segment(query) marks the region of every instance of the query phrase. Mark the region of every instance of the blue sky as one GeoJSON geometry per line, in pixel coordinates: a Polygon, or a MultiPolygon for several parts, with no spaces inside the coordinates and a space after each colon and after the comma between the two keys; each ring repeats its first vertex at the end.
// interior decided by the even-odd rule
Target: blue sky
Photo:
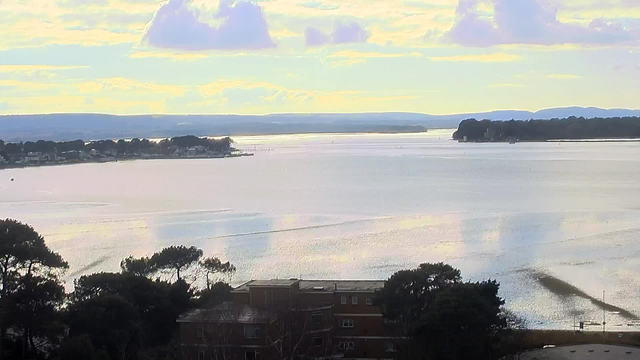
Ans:
{"type": "Polygon", "coordinates": [[[440,114],[509,109],[535,110],[559,106],[586,106],[640,108],[640,0],[262,0],[258,1],[222,0],[1,0],[0,5],[0,114],[87,112],[126,114],[154,113],[187,114],[400,111],[440,114]]]}

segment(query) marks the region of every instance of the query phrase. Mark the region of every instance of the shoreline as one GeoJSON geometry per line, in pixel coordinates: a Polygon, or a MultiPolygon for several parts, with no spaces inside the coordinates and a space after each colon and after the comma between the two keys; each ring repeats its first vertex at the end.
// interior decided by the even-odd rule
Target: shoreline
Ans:
{"type": "Polygon", "coordinates": [[[100,164],[121,162],[143,160],[172,160],[217,159],[247,157],[255,156],[253,153],[240,153],[236,154],[204,156],[180,157],[172,156],[150,157],[132,157],[118,158],[106,160],[69,161],[61,162],[55,162],[39,164],[16,164],[0,165],[0,171],[6,170],[32,168],[56,166],[65,166],[85,164],[100,164]]]}
{"type": "MultiPolygon", "coordinates": [[[[631,143],[640,142],[640,138],[631,138],[627,139],[621,138],[623,139],[559,139],[537,140],[519,140],[514,144],[521,143],[631,143]]],[[[460,143],[493,143],[491,144],[500,143],[505,143],[509,144],[509,141],[465,141],[458,139],[451,139],[460,143]]]]}

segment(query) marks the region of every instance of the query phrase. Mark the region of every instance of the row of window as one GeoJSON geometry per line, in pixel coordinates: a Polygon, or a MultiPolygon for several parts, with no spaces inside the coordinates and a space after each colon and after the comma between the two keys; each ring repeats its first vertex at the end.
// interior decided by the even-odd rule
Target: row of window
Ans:
{"type": "MultiPolygon", "coordinates": [[[[358,297],[356,296],[351,296],[351,304],[354,305],[358,305],[358,297]]],[[[347,296],[341,296],[341,305],[346,305],[347,303],[347,296]]],[[[371,298],[366,298],[366,305],[368,306],[372,306],[373,304],[373,299],[371,298]]]]}
{"type": "Polygon", "coordinates": [[[344,328],[353,328],[354,326],[354,320],[352,319],[341,319],[340,324],[341,327],[344,328]]]}
{"type": "MultiPolygon", "coordinates": [[[[345,351],[355,350],[355,341],[343,341],[338,343],[338,349],[345,351]]],[[[262,360],[260,352],[256,351],[245,351],[245,360],[262,360]]],[[[397,343],[393,342],[385,342],[385,352],[397,352],[398,348],[397,343]]],[[[313,346],[320,347],[324,345],[324,341],[322,337],[313,337],[313,346]]],[[[205,360],[205,351],[200,351],[198,355],[198,360],[205,360]]]]}
{"type": "MultiPolygon", "coordinates": [[[[352,341],[343,341],[338,343],[338,349],[341,350],[355,350],[355,343],[352,341]]],[[[396,343],[394,342],[386,342],[385,345],[385,351],[388,352],[396,352],[398,351],[398,347],[396,343]]]]}
{"type": "MultiPolygon", "coordinates": [[[[244,325],[244,335],[246,339],[261,339],[261,330],[259,326],[251,325],[244,325]]],[[[355,324],[354,319],[340,319],[339,323],[341,328],[354,328],[355,324]]],[[[322,313],[314,313],[312,316],[312,321],[314,325],[322,325],[322,313]]],[[[204,337],[204,328],[201,324],[197,328],[197,337],[204,337]]]]}
{"type": "MultiPolygon", "coordinates": [[[[261,330],[259,326],[251,325],[244,325],[244,335],[246,339],[261,339],[261,330]]],[[[340,319],[340,327],[345,328],[354,328],[354,319],[340,319]]],[[[313,314],[312,317],[314,325],[318,325],[322,324],[322,314],[313,314]]],[[[197,336],[201,338],[204,337],[204,328],[201,324],[197,328],[197,336]]]]}
{"type": "Polygon", "coordinates": [[[354,350],[355,348],[355,343],[352,341],[345,341],[343,342],[339,342],[338,345],[338,349],[343,350],[354,350]]]}
{"type": "MultiPolygon", "coordinates": [[[[246,351],[245,354],[245,360],[262,360],[262,357],[259,351],[246,351]]],[[[206,360],[205,353],[205,351],[200,351],[198,354],[198,360],[206,360]]]]}
{"type": "MultiPolygon", "coordinates": [[[[260,339],[261,335],[261,330],[259,326],[251,325],[245,325],[244,328],[244,334],[245,338],[250,339],[260,339]]],[[[204,337],[204,326],[200,324],[197,328],[197,336],[201,338],[204,337]]]]}

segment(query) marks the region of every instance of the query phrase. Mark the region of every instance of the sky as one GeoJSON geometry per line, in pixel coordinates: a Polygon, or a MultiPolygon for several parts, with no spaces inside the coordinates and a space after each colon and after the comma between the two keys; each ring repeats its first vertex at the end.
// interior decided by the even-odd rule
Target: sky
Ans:
{"type": "Polygon", "coordinates": [[[167,0],[0,0],[0,114],[67,113],[157,114],[241,114],[398,111],[444,114],[510,109],[531,110],[563,106],[594,106],[606,108],[640,108],[640,0],[167,0]]]}

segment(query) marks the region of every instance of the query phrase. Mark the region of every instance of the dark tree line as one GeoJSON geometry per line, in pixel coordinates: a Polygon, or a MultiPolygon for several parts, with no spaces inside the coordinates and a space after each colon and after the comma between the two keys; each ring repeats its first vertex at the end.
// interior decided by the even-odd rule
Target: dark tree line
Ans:
{"type": "Polygon", "coordinates": [[[32,227],[14,220],[7,219],[0,222],[0,359],[116,360],[159,359],[180,359],[180,350],[176,338],[178,316],[189,309],[211,307],[229,299],[231,287],[225,282],[212,282],[234,274],[235,267],[216,258],[203,258],[203,251],[194,247],[175,246],[141,259],[130,258],[123,260],[121,273],[97,273],[83,276],[75,281],[73,292],[66,294],[61,278],[68,265],[61,256],[48,248],[43,239],[32,227]],[[200,288],[184,280],[188,277],[192,280],[205,271],[207,275],[206,286],[200,288]],[[131,264],[144,265],[144,270],[139,271],[131,264]]]}
{"type": "Polygon", "coordinates": [[[31,152],[50,153],[60,154],[64,152],[73,151],[90,151],[95,149],[100,152],[112,151],[118,154],[138,154],[142,153],[155,154],[167,154],[172,150],[179,148],[187,148],[197,146],[201,146],[210,151],[223,152],[230,151],[233,140],[228,137],[218,139],[202,138],[190,135],[185,136],[169,138],[158,141],[151,141],[148,139],[140,139],[136,138],[129,140],[120,139],[116,141],[112,140],[103,140],[87,142],[80,140],[59,142],[40,140],[34,142],[30,141],[22,143],[5,143],[0,139],[0,154],[14,155],[27,154],[31,152]]]}
{"type": "Polygon", "coordinates": [[[462,140],[466,136],[468,141],[506,141],[510,139],[517,139],[527,141],[539,141],[555,139],[609,139],[640,138],[640,117],[589,118],[577,117],[570,117],[564,119],[512,121],[497,121],[469,119],[461,121],[458,129],[453,135],[454,140],[462,140]]]}
{"type": "Polygon", "coordinates": [[[377,292],[374,303],[382,308],[384,319],[391,332],[395,331],[398,339],[407,339],[397,344],[397,358],[406,359],[451,360],[476,359],[496,359],[509,354],[513,349],[507,339],[513,330],[514,316],[503,309],[504,301],[498,295],[499,285],[496,281],[470,282],[463,282],[460,271],[444,263],[432,264],[426,263],[415,269],[398,271],[387,280],[383,289],[377,292]]]}

